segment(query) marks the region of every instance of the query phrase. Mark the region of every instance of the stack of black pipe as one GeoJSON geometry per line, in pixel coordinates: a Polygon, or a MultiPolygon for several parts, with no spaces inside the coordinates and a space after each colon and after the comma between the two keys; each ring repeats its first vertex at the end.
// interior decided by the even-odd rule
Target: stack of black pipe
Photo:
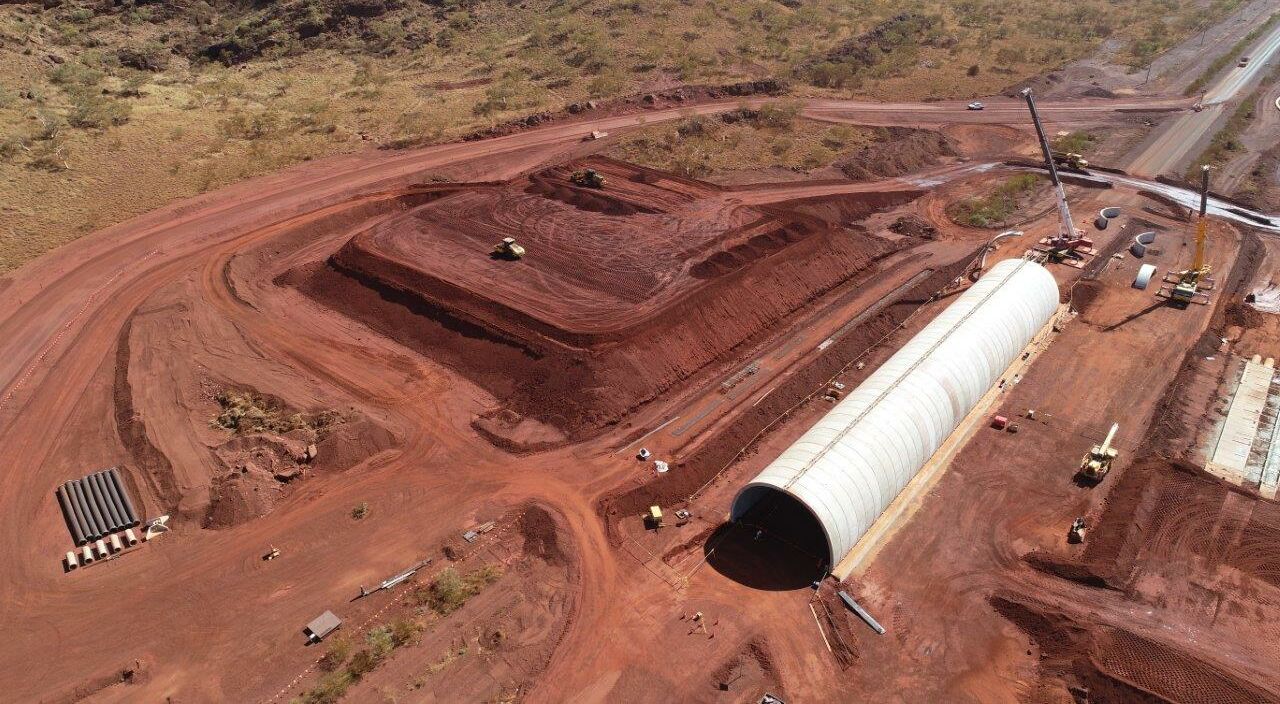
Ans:
{"type": "Polygon", "coordinates": [[[67,524],[77,546],[100,539],[115,532],[139,525],[140,519],[116,469],[110,468],[78,480],[70,481],[59,487],[56,493],[67,524]]]}

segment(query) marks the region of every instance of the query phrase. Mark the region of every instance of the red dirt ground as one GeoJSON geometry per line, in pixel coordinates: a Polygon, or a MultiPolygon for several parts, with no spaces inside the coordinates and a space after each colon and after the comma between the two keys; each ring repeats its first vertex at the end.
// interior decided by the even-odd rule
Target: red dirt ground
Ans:
{"type": "Polygon", "coordinates": [[[593,159],[540,171],[507,184],[457,190],[357,234],[321,266],[309,266],[282,279],[332,307],[457,369],[504,401],[477,421],[477,429],[505,448],[540,449],[594,432],[695,374],[736,347],[769,330],[805,304],[912,242],[870,236],[856,224],[874,212],[913,200],[921,191],[908,189],[802,198],[745,207],[733,191],[609,160],[593,159]],[[508,262],[487,257],[488,249],[504,236],[515,236],[529,251],[521,261],[508,262]],[[594,167],[609,180],[604,190],[576,187],[567,179],[572,169],[594,167]]]}
{"type": "MultiPolygon", "coordinates": [[[[371,629],[393,618],[421,618],[424,631],[351,686],[346,701],[755,702],[766,690],[794,701],[1071,701],[1086,686],[1092,701],[1273,701],[1280,594],[1274,575],[1275,506],[1139,449],[1196,428],[1208,411],[1189,401],[1179,370],[1205,356],[1194,342],[1224,329],[1221,305],[1176,312],[1129,288],[1132,260],[1092,267],[1092,300],[1000,404],[1002,411],[1044,410],[1021,434],[982,433],[961,452],[916,516],[846,588],[889,629],[878,637],[842,608],[829,581],[812,591],[796,544],[722,524],[734,491],[826,408],[811,393],[839,370],[853,383],[956,295],[940,289],[987,235],[935,220],[917,192],[980,175],[983,164],[952,165],[881,183],[814,182],[723,189],[669,178],[628,180],[642,171],[604,161],[624,199],[560,192],[565,170],[583,157],[590,129],[619,130],[642,122],[633,114],[549,125],[483,141],[325,160],[197,198],[87,237],[0,280],[0,465],[10,469],[0,490],[0,617],[12,635],[0,645],[0,682],[8,699],[25,702],[286,702],[316,685],[322,648],[306,647],[300,628],[327,609],[344,619],[340,634],[364,649],[371,629]],[[64,481],[116,464],[144,515],[171,514],[173,531],[116,557],[66,574],[58,563],[71,544],[51,489],[64,481]],[[320,434],[263,433],[234,437],[210,424],[222,388],[253,389],[292,411],[337,413],[343,420],[320,434]],[[503,576],[456,612],[437,618],[406,606],[411,584],[355,599],[367,587],[429,557],[418,583],[444,570],[501,566],[503,576]],[[688,437],[649,435],[759,353],[796,342],[759,387],[712,409],[688,437]],[[522,209],[529,208],[525,273],[485,287],[486,251],[522,209]],[[1122,422],[1120,465],[1100,488],[1086,489],[1069,480],[1080,455],[1115,418],[1122,422]],[[645,531],[635,506],[692,493],[688,517],[645,531]],[[815,343],[846,324],[898,285],[929,269],[931,276],[821,350],[815,343]],[[674,463],[665,488],[631,446],[648,434],[674,463]],[[909,215],[936,229],[933,242],[892,232],[889,225],[909,215]],[[1064,545],[1065,527],[1079,514],[1096,526],[1084,548],[1064,545]],[[804,237],[751,244],[755,221],[804,237]],[[451,303],[422,281],[451,277],[466,296],[451,303]],[[594,241],[539,226],[551,214],[566,218],[594,241]],[[538,273],[539,251],[549,244],[576,251],[538,273]],[[639,248],[610,257],[598,244],[631,237],[639,248]],[[316,460],[298,463],[296,445],[316,439],[316,460]],[[1080,582],[1079,566],[1105,576],[1108,589],[1080,582]],[[470,544],[460,534],[490,520],[496,527],[470,544]],[[689,237],[687,248],[660,247],[659,237],[689,237]],[[450,247],[467,261],[430,260],[450,247]],[[630,219],[662,226],[628,232],[630,219]],[[630,282],[614,288],[591,271],[630,282]]],[[[882,106],[823,100],[806,103],[806,112],[836,120],[933,124],[1008,120],[1013,100],[971,118],[961,105],[882,106]]],[[[1048,118],[1074,124],[1104,121],[1122,103],[1045,105],[1048,118]]],[[[955,137],[972,156],[1014,145],[1015,135],[981,129],[955,137]]],[[[1216,229],[1211,260],[1217,272],[1233,271],[1237,233],[1216,229]]],[[[1116,199],[1132,211],[1146,203],[1131,193],[1073,193],[1083,213],[1116,199]]],[[[1167,243],[1160,268],[1185,266],[1186,248],[1167,243]]],[[[645,121],[681,118],[684,108],[647,110],[645,121]]],[[[1249,330],[1256,345],[1276,344],[1266,324],[1249,330]]],[[[1008,241],[995,256],[1020,255],[1027,241],[1008,241]]],[[[1099,244],[1113,248],[1124,231],[1117,222],[1099,244]]],[[[1082,272],[1055,267],[1065,290],[1082,272]]],[[[1054,225],[1040,219],[1025,228],[1035,238],[1054,225]]],[[[1239,293],[1225,273],[1221,304],[1239,293]]]]}

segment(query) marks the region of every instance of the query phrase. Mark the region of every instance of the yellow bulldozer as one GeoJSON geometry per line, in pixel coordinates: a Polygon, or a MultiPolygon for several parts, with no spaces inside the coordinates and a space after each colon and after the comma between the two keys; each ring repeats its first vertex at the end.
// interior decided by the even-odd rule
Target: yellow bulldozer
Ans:
{"type": "Polygon", "coordinates": [[[606,180],[600,173],[593,169],[581,169],[573,172],[569,180],[574,184],[585,187],[600,189],[605,188],[606,180]]]}
{"type": "Polygon", "coordinates": [[[1115,436],[1118,431],[1118,424],[1113,424],[1103,443],[1095,446],[1083,457],[1079,470],[1081,476],[1092,482],[1100,482],[1110,470],[1113,462],[1118,455],[1118,451],[1112,445],[1115,436]]]}
{"type": "Polygon", "coordinates": [[[513,261],[521,259],[526,253],[524,247],[516,243],[515,238],[507,237],[495,246],[492,253],[494,257],[513,261]]]}

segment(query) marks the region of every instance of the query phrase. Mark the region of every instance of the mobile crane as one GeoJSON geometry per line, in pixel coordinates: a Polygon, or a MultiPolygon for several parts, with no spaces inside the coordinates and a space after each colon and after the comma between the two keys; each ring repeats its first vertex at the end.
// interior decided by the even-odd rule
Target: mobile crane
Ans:
{"type": "Polygon", "coordinates": [[[1055,189],[1060,220],[1060,231],[1057,236],[1043,239],[1039,251],[1043,252],[1050,260],[1079,267],[1085,255],[1096,254],[1092,242],[1074,227],[1063,186],[1058,174],[1057,163],[1061,159],[1056,159],[1048,141],[1035,104],[1031,89],[1026,87],[1021,93],[1027,103],[1038,138],[1046,168],[1055,189]]]}
{"type": "Polygon", "coordinates": [[[1171,302],[1184,307],[1192,303],[1203,304],[1208,303],[1208,291],[1212,289],[1214,283],[1209,277],[1212,268],[1205,262],[1205,245],[1207,234],[1207,200],[1209,185],[1209,165],[1202,166],[1201,195],[1195,243],[1195,252],[1191,268],[1166,277],[1166,282],[1174,285],[1167,293],[1163,288],[1161,294],[1167,296],[1171,302]]]}

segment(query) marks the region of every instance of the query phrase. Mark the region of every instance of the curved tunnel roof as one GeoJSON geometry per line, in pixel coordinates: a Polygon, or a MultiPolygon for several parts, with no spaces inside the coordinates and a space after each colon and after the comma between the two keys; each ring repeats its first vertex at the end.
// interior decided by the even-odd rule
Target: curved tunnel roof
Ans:
{"type": "Polygon", "coordinates": [[[831,569],[837,565],[1021,352],[1056,311],[1059,295],[1055,280],[1045,268],[1031,261],[1012,259],[999,262],[740,491],[733,502],[732,518],[737,521],[760,497],[764,487],[792,495],[811,510],[826,532],[831,569]]]}

